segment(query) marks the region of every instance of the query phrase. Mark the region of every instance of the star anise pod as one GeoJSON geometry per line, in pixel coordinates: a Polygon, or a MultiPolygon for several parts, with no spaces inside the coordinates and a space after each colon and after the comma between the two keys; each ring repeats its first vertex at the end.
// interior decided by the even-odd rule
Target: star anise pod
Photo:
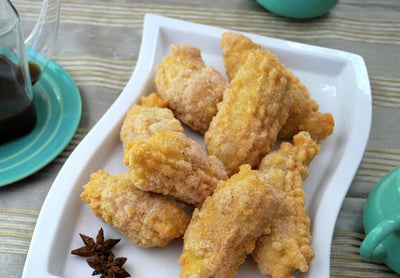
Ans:
{"type": "Polygon", "coordinates": [[[95,256],[87,259],[88,265],[94,269],[92,275],[96,275],[101,274],[101,278],[121,278],[130,277],[130,274],[121,266],[126,262],[127,258],[123,257],[115,258],[113,254],[110,254],[108,257],[103,255],[99,256],[95,256]]]}
{"type": "Polygon", "coordinates": [[[121,240],[119,239],[108,239],[104,241],[104,233],[102,228],[101,228],[98,233],[96,237],[96,241],[92,238],[83,234],[80,234],[80,236],[85,245],[85,246],[79,248],[71,251],[71,255],[72,254],[80,256],[87,257],[104,254],[112,254],[111,249],[121,240]]]}

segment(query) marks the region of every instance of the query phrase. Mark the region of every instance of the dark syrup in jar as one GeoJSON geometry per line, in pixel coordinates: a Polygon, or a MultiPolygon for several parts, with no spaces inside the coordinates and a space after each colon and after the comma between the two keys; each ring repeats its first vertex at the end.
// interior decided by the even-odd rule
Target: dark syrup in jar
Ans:
{"type": "Polygon", "coordinates": [[[32,62],[29,62],[29,70],[31,79],[32,87],[38,81],[41,75],[41,71],[40,66],[32,62]]]}
{"type": "MultiPolygon", "coordinates": [[[[13,63],[6,57],[4,55],[0,55],[0,144],[7,142],[27,134],[32,131],[36,124],[37,118],[33,100],[28,97],[21,68],[13,63]]],[[[37,68],[30,66],[30,71],[34,72],[33,79],[35,83],[40,75],[40,69],[37,65],[37,68]]]]}

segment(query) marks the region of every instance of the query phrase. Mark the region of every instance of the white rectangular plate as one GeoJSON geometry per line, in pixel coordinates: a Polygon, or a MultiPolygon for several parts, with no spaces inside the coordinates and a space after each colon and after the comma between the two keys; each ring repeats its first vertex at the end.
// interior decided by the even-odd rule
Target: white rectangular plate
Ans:
{"type": "MultiPolygon", "coordinates": [[[[87,205],[80,200],[81,187],[89,181],[90,174],[100,169],[115,174],[125,172],[129,169],[122,164],[122,148],[119,138],[119,131],[126,112],[140,97],[154,91],[155,68],[168,53],[170,45],[187,42],[201,49],[206,64],[214,67],[221,72],[225,72],[220,43],[221,34],[228,30],[152,15],[146,15],[139,57],[136,67],[126,87],[116,101],[74,151],[59,173],[47,196],[38,219],[25,265],[23,277],[89,277],[92,271],[83,258],[71,255],[70,251],[83,245],[78,233],[95,236],[100,227],[104,228],[106,238],[121,238],[120,234],[93,215],[87,205]]],[[[249,34],[245,34],[253,40],[277,55],[280,60],[299,77],[308,88],[312,96],[320,104],[320,111],[333,113],[335,121],[335,133],[322,143],[321,151],[311,165],[309,178],[304,183],[307,206],[312,223],[313,245],[316,255],[307,273],[296,273],[300,277],[329,277],[331,240],[336,219],[339,209],[360,162],[368,140],[371,121],[371,94],[366,66],[362,58],[350,53],[249,34]]],[[[121,241],[114,249],[116,256],[123,256],[128,258],[124,268],[134,277],[164,277],[178,277],[180,272],[178,261],[182,248],[182,240],[176,240],[165,248],[142,249],[131,244],[123,237],[121,241]]],[[[237,277],[262,277],[250,257],[239,269],[237,277]]],[[[189,132],[188,134],[203,143],[201,138],[189,132]]]]}

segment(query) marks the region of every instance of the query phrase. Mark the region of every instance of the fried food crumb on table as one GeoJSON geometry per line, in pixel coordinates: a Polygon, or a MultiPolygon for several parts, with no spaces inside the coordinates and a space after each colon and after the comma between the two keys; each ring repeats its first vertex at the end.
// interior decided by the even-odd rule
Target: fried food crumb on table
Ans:
{"type": "Polygon", "coordinates": [[[132,183],[127,173],[115,175],[110,175],[106,172],[100,170],[91,175],[91,180],[84,186],[84,190],[81,194],[82,200],[88,203],[94,214],[119,231],[132,243],[141,247],[161,247],[167,245],[171,240],[181,237],[184,233],[190,220],[190,215],[184,211],[181,207],[165,196],[137,189],[132,183]]]}
{"type": "Polygon", "coordinates": [[[170,46],[171,53],[163,59],[162,63],[156,67],[156,76],[155,80],[158,93],[161,98],[169,102],[169,106],[177,118],[190,127],[195,130],[204,133],[208,128],[212,118],[217,112],[216,104],[222,100],[224,90],[229,86],[229,82],[216,70],[212,67],[207,67],[202,59],[200,50],[187,43],[170,46]]]}
{"type": "Polygon", "coordinates": [[[183,266],[179,278],[207,278],[211,277],[218,278],[234,277],[240,264],[244,263],[246,255],[253,251],[257,238],[268,231],[272,220],[279,208],[279,197],[270,186],[265,184],[260,174],[255,170],[251,170],[249,165],[242,165],[238,173],[226,181],[220,183],[213,194],[204,201],[201,209],[195,209],[190,223],[184,235],[184,245],[182,254],[178,261],[183,266]]]}
{"type": "MultiPolygon", "coordinates": [[[[291,71],[287,69],[288,73],[292,76],[292,103],[289,112],[289,116],[285,124],[280,131],[278,137],[282,139],[290,139],[300,131],[308,131],[315,140],[320,141],[325,139],[333,133],[334,125],[334,121],[333,116],[329,113],[320,113],[318,103],[312,99],[308,90],[304,84],[291,71]]],[[[253,42],[247,37],[242,34],[234,32],[224,32],[221,41],[227,76],[232,80],[238,71],[240,67],[244,64],[249,53],[257,49],[261,49],[261,45],[253,42]]]]}
{"type": "Polygon", "coordinates": [[[282,278],[293,277],[292,272],[297,269],[303,272],[307,272],[309,263],[314,257],[314,252],[311,245],[310,222],[305,205],[304,193],[302,183],[308,177],[308,173],[309,166],[314,157],[319,153],[320,147],[310,136],[308,132],[301,132],[293,137],[293,144],[286,142],[282,143],[279,150],[267,154],[262,160],[259,171],[263,176],[266,183],[271,185],[276,191],[282,194],[283,198],[281,210],[272,221],[271,229],[271,233],[258,239],[253,255],[258,267],[263,274],[268,274],[275,278],[282,278]]]}
{"type": "Polygon", "coordinates": [[[249,164],[253,167],[257,167],[261,159],[275,144],[279,132],[286,120],[291,102],[291,77],[275,55],[266,50],[256,50],[249,53],[245,63],[239,69],[232,82],[232,88],[225,90],[222,102],[218,104],[218,111],[205,135],[205,142],[208,153],[217,157],[223,162],[229,175],[236,173],[242,164],[249,164]]]}
{"type": "Polygon", "coordinates": [[[172,196],[183,203],[190,204],[197,206],[201,205],[205,198],[211,195],[220,180],[224,180],[228,179],[224,166],[220,160],[213,156],[208,156],[199,143],[180,132],[157,132],[146,141],[134,141],[127,155],[128,159],[129,174],[131,179],[135,186],[143,190],[150,191],[172,196]]]}

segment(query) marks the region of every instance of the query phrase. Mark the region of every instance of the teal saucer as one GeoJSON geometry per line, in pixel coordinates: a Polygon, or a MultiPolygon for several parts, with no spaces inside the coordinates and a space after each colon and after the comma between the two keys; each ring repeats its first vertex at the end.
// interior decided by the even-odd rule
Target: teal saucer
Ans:
{"type": "Polygon", "coordinates": [[[34,173],[44,167],[50,162],[62,151],[72,138],[78,126],[81,116],[82,105],[79,90],[70,75],[57,63],[52,59],[47,66],[40,79],[33,88],[35,105],[37,113],[37,124],[31,133],[10,142],[0,145],[0,186],[7,185],[22,179],[34,173]]]}

